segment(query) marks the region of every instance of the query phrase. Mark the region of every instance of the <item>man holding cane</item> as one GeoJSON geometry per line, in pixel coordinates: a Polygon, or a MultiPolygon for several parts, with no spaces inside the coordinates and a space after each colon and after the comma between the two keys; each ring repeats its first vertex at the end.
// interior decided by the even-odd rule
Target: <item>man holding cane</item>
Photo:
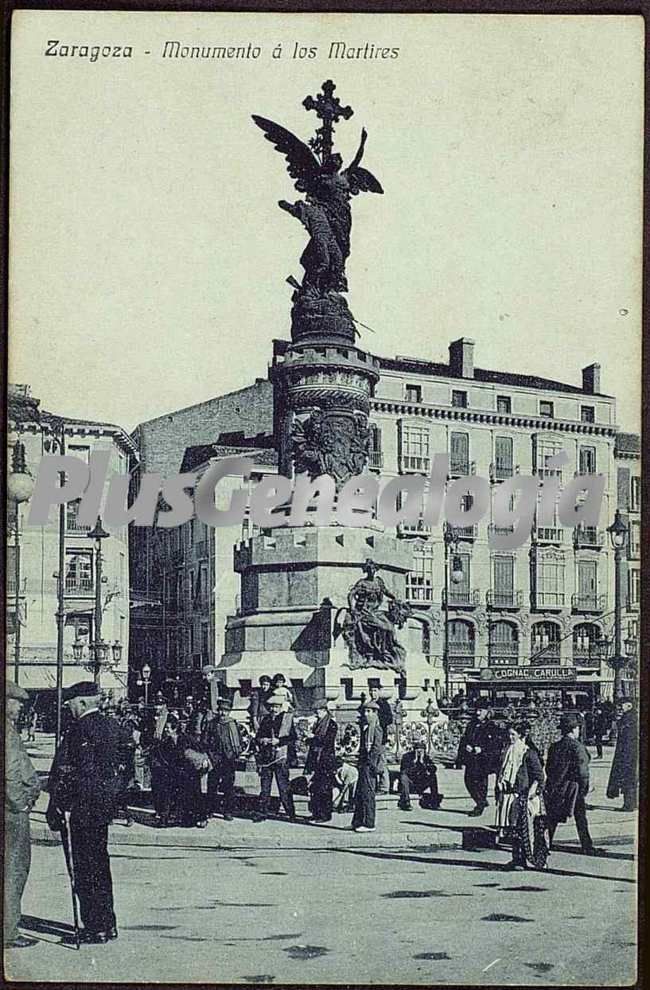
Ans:
{"type": "Polygon", "coordinates": [[[85,943],[104,944],[117,937],[117,932],[108,849],[108,826],[117,811],[122,788],[121,766],[123,737],[119,724],[99,712],[100,692],[95,682],[80,682],[63,691],[63,700],[74,720],[55,754],[48,785],[50,801],[46,817],[51,830],[62,832],[64,842],[70,841],[73,881],[84,926],[80,939],[85,943]]]}

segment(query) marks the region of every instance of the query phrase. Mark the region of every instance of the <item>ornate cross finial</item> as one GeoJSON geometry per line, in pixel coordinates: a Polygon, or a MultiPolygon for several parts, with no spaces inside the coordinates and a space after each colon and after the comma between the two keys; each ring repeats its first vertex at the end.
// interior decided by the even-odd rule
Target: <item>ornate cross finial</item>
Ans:
{"type": "Polygon", "coordinates": [[[316,131],[316,137],[309,142],[315,153],[320,155],[324,165],[332,155],[333,131],[333,124],[342,118],[347,120],[354,114],[350,106],[341,107],[340,100],[332,94],[336,87],[332,80],[327,80],[322,85],[322,92],[315,97],[307,96],[302,103],[307,110],[314,110],[319,118],[323,123],[316,131]]]}

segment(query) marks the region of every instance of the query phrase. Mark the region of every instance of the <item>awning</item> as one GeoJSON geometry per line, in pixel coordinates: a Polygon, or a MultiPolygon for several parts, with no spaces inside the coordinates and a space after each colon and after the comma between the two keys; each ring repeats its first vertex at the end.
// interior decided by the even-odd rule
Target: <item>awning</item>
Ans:
{"type": "MultiPolygon", "coordinates": [[[[55,690],[57,681],[57,671],[55,663],[45,664],[32,664],[21,662],[19,666],[18,684],[26,690],[35,691],[42,691],[55,690]]],[[[113,690],[114,694],[118,695],[126,693],[127,681],[127,670],[114,672],[109,670],[103,670],[100,679],[101,690],[113,690]]],[[[67,687],[82,680],[88,680],[93,677],[83,666],[77,663],[63,663],[63,686],[67,687]]],[[[13,677],[15,672],[13,666],[8,668],[8,673],[13,677]]]]}

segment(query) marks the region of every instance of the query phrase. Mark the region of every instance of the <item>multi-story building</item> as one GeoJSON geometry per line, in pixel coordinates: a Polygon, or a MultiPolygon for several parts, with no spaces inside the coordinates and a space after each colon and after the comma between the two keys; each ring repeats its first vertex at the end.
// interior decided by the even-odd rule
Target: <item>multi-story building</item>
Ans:
{"type": "MultiPolygon", "coordinates": [[[[559,492],[575,475],[599,473],[606,478],[599,525],[568,530],[558,523],[534,525],[524,545],[512,551],[495,551],[488,540],[495,528],[491,510],[480,523],[458,529],[446,563],[442,525],[430,531],[423,525],[399,527],[399,536],[413,543],[414,567],[407,581],[407,599],[422,624],[423,648],[431,665],[429,683],[442,693],[445,682],[445,620],[448,616],[446,649],[450,691],[488,689],[503,694],[547,686],[573,696],[611,695],[613,674],[603,658],[602,639],[611,633],[614,608],[614,561],[606,531],[620,499],[621,475],[617,475],[615,398],[601,393],[599,365],[584,368],[581,386],[520,374],[475,368],[472,341],[464,337],[450,344],[448,364],[403,357],[380,359],[380,378],[371,401],[371,468],[385,478],[428,473],[435,453],[450,455],[450,479],[476,474],[488,479],[493,495],[505,480],[519,474],[559,483],[559,492]],[[570,461],[560,468],[547,462],[562,450],[570,461]],[[444,602],[445,566],[449,567],[449,596],[444,602]]],[[[142,530],[134,534],[134,585],[144,604],[135,610],[133,663],[136,668],[149,661],[160,680],[186,678],[185,690],[204,665],[218,665],[223,656],[225,619],[239,610],[239,580],[233,569],[234,548],[248,532],[210,529],[197,520],[175,531],[142,530]]],[[[136,432],[143,470],[200,471],[221,457],[250,453],[262,471],[277,471],[272,385],[260,379],[249,388],[141,425],[136,432]]],[[[638,574],[630,560],[630,596],[638,595],[638,574]]],[[[284,353],[285,341],[275,341],[275,355],[284,353]]]]}
{"type": "Polygon", "coordinates": [[[641,545],[641,471],[640,438],[637,434],[619,432],[616,437],[615,456],[617,475],[618,506],[629,531],[623,568],[624,617],[623,633],[626,652],[631,660],[627,674],[632,682],[637,679],[640,648],[641,545]]]}
{"type": "MultiPolygon", "coordinates": [[[[27,526],[28,503],[20,505],[16,517],[16,502],[8,502],[7,590],[7,673],[33,695],[38,695],[38,707],[44,710],[51,701],[56,684],[58,585],[59,559],[61,551],[64,559],[64,576],[63,685],[92,676],[83,668],[89,661],[89,644],[93,642],[96,610],[96,542],[87,536],[91,528],[78,523],[78,501],[66,505],[65,530],[61,543],[58,510],[52,508],[47,526],[27,526]],[[73,645],[82,646],[81,660],[75,660],[73,645]],[[19,586],[15,582],[17,554],[19,558],[19,586]]],[[[59,452],[62,436],[66,454],[87,460],[94,451],[110,451],[108,474],[127,474],[136,448],[128,434],[116,425],[59,416],[41,409],[39,401],[31,396],[28,386],[10,386],[8,416],[10,450],[18,442],[24,445],[26,469],[35,477],[42,455],[59,452]]],[[[129,638],[129,555],[127,527],[111,530],[108,537],[102,540],[101,639],[108,644],[110,665],[101,673],[101,686],[117,695],[126,691],[129,638]]]]}

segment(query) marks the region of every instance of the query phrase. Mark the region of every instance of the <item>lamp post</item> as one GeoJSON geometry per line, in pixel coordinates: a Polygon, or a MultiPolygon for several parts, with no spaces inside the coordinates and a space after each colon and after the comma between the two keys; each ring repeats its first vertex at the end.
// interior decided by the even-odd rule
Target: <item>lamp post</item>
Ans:
{"type": "Polygon", "coordinates": [[[102,528],[101,517],[98,516],[95,526],[86,536],[95,541],[95,578],[94,641],[92,648],[94,657],[93,674],[95,683],[99,686],[101,668],[108,658],[109,644],[103,642],[101,638],[102,616],[101,588],[102,584],[102,540],[108,538],[110,534],[102,528]]]}
{"type": "Polygon", "coordinates": [[[614,649],[610,664],[614,671],[614,701],[619,702],[623,696],[622,673],[627,660],[623,654],[622,633],[622,579],[623,553],[627,543],[628,533],[628,526],[622,519],[620,510],[616,509],[614,521],[608,528],[611,544],[614,550],[615,570],[615,604],[614,627],[614,649]]]}
{"type": "Polygon", "coordinates": [[[145,707],[148,707],[148,697],[151,674],[151,669],[148,664],[145,663],[141,670],[141,678],[137,682],[138,686],[143,686],[145,694],[144,697],[145,703],[145,707]]]}
{"type": "Polygon", "coordinates": [[[15,507],[14,528],[15,548],[14,577],[15,582],[14,597],[14,680],[17,685],[19,680],[21,640],[20,592],[21,577],[20,514],[20,505],[29,500],[33,492],[34,482],[26,467],[25,446],[21,441],[17,440],[13,446],[12,455],[12,470],[7,479],[7,494],[9,499],[14,502],[15,507]]]}
{"type": "Polygon", "coordinates": [[[448,625],[449,621],[449,589],[450,571],[449,565],[450,551],[454,554],[452,562],[451,575],[451,581],[455,584],[459,583],[463,578],[462,559],[457,555],[458,543],[458,537],[456,531],[446,522],[443,528],[444,554],[444,640],[443,665],[445,681],[445,696],[448,704],[450,700],[449,637],[448,625]]]}
{"type": "Polygon", "coordinates": [[[427,755],[431,758],[432,746],[432,735],[434,722],[439,718],[439,711],[433,699],[429,698],[424,710],[421,712],[421,716],[425,719],[427,727],[427,755]]]}

